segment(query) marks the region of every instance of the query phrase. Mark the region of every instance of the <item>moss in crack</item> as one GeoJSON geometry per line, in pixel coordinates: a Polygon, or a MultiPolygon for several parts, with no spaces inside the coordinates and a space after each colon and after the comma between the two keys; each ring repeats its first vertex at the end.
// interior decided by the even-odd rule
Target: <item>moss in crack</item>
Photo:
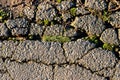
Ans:
{"type": "Polygon", "coordinates": [[[94,15],[100,18],[105,22],[109,22],[110,21],[110,17],[108,16],[112,13],[106,10],[102,11],[96,10],[89,8],[87,9],[94,15]]]}
{"type": "Polygon", "coordinates": [[[6,18],[10,15],[2,9],[0,9],[0,22],[3,22],[5,19],[6,18]]]}
{"type": "Polygon", "coordinates": [[[54,42],[58,42],[62,43],[71,41],[69,37],[59,36],[48,36],[44,35],[42,38],[42,41],[54,42]]]}
{"type": "Polygon", "coordinates": [[[70,13],[72,16],[76,16],[76,11],[78,10],[74,7],[70,9],[70,13]]]}
{"type": "Polygon", "coordinates": [[[56,2],[61,3],[62,0],[56,0],[56,2]]]}
{"type": "Polygon", "coordinates": [[[102,47],[104,49],[108,50],[113,51],[113,50],[115,46],[116,45],[113,45],[108,43],[104,43],[102,47]]]}
{"type": "Polygon", "coordinates": [[[104,22],[107,22],[105,21],[109,22],[110,20],[110,16],[109,18],[110,13],[107,11],[103,11],[102,16],[101,17],[104,22]]]}
{"type": "Polygon", "coordinates": [[[46,19],[43,21],[45,26],[49,25],[50,21],[47,19],[46,19]]]}
{"type": "Polygon", "coordinates": [[[99,44],[99,38],[95,35],[91,35],[93,36],[89,36],[84,38],[86,40],[90,40],[88,41],[92,42],[96,44],[99,44]]]}

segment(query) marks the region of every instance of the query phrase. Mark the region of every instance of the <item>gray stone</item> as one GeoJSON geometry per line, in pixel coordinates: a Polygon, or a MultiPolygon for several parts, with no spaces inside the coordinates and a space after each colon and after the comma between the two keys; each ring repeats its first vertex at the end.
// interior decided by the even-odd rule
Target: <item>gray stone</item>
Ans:
{"type": "Polygon", "coordinates": [[[0,23],[0,37],[8,37],[9,35],[9,31],[7,27],[4,25],[6,24],[0,23]]]}
{"type": "Polygon", "coordinates": [[[64,43],[63,47],[65,51],[65,56],[67,57],[67,61],[71,63],[73,63],[77,60],[82,58],[88,51],[95,47],[95,44],[88,42],[90,41],[84,41],[86,40],[78,39],[80,40],[70,42],[64,43]]]}
{"type": "Polygon", "coordinates": [[[84,56],[81,60],[78,61],[80,65],[82,65],[87,68],[93,71],[98,71],[102,69],[109,68],[113,68],[116,63],[117,58],[115,56],[113,52],[106,50],[104,50],[100,48],[96,48],[88,52],[88,54],[84,56]]]}
{"type": "Polygon", "coordinates": [[[45,26],[43,26],[33,23],[31,23],[30,32],[29,34],[32,35],[37,35],[42,36],[45,26]]]}
{"type": "Polygon", "coordinates": [[[110,17],[110,21],[109,21],[112,26],[116,28],[120,28],[120,11],[113,13],[108,17],[110,17]]]}
{"type": "Polygon", "coordinates": [[[15,36],[22,35],[27,35],[28,33],[28,28],[14,28],[10,31],[13,33],[11,34],[15,36]]]}
{"type": "Polygon", "coordinates": [[[85,7],[91,8],[97,10],[104,10],[108,7],[107,6],[106,0],[85,0],[85,7]]]}
{"type": "Polygon", "coordinates": [[[101,77],[91,73],[90,71],[85,69],[78,66],[72,65],[71,66],[69,65],[61,67],[56,66],[54,72],[54,80],[105,80],[105,78],[103,77],[101,77]]]}
{"type": "Polygon", "coordinates": [[[80,28],[85,30],[88,35],[95,35],[100,36],[100,35],[103,31],[105,29],[105,25],[104,24],[100,18],[96,18],[95,16],[91,15],[85,15],[81,17],[76,17],[75,20],[70,24],[76,28],[80,28]]]}
{"type": "Polygon", "coordinates": [[[44,34],[44,35],[51,36],[62,36],[64,28],[64,26],[62,25],[57,24],[55,25],[47,26],[45,31],[44,34]]]}
{"type": "Polygon", "coordinates": [[[118,39],[116,31],[112,28],[109,28],[105,30],[101,35],[100,39],[103,43],[107,43],[117,45],[119,45],[118,39]]]}
{"type": "Polygon", "coordinates": [[[108,11],[116,11],[120,9],[120,1],[118,0],[111,0],[108,5],[108,11]]]}
{"type": "Polygon", "coordinates": [[[22,3],[23,0],[0,0],[0,4],[4,7],[17,5],[22,3]]]}
{"type": "Polygon", "coordinates": [[[0,43],[0,57],[7,58],[7,57],[11,57],[12,55],[13,53],[14,55],[15,49],[16,45],[17,47],[18,42],[10,41],[3,40],[5,41],[1,42],[0,43]]]}
{"type": "Polygon", "coordinates": [[[24,13],[27,17],[28,19],[32,20],[34,18],[35,12],[35,7],[33,6],[26,6],[23,11],[24,11],[24,13]]]}
{"type": "Polygon", "coordinates": [[[49,20],[49,21],[53,20],[56,15],[56,11],[52,6],[52,5],[45,2],[43,2],[39,4],[37,8],[38,9],[36,13],[36,21],[43,20],[49,20]]]}
{"type": "Polygon", "coordinates": [[[58,64],[67,62],[65,60],[65,58],[63,54],[63,49],[61,48],[61,44],[56,42],[50,42],[52,43],[48,42],[45,42],[33,41],[25,40],[27,41],[20,42],[18,46],[16,46],[15,51],[12,57],[12,59],[14,59],[20,62],[26,60],[26,61],[33,60],[38,62],[42,62],[46,64],[53,64],[55,63],[58,64]]]}
{"type": "Polygon", "coordinates": [[[68,1],[62,1],[59,5],[58,3],[57,9],[60,11],[64,11],[69,10],[72,6],[73,8],[74,4],[71,0],[66,0],[68,1]]]}
{"type": "Polygon", "coordinates": [[[52,66],[47,66],[43,64],[38,64],[36,63],[31,61],[27,63],[20,63],[22,64],[15,62],[6,61],[6,65],[7,69],[13,80],[53,80],[53,77],[52,66]]]}
{"type": "Polygon", "coordinates": [[[90,13],[88,10],[86,10],[84,6],[78,6],[76,9],[76,15],[81,15],[79,14],[84,15],[90,13]]]}
{"type": "Polygon", "coordinates": [[[13,36],[23,35],[27,35],[28,33],[28,21],[27,21],[23,18],[17,18],[19,19],[11,20],[7,20],[6,24],[9,29],[10,29],[13,36]]]}
{"type": "Polygon", "coordinates": [[[22,18],[16,18],[18,19],[11,20],[7,20],[7,22],[6,23],[8,28],[11,29],[18,27],[19,28],[27,28],[28,26],[28,21],[26,19],[22,18]]]}
{"type": "Polygon", "coordinates": [[[112,79],[113,80],[119,80],[120,78],[120,60],[115,69],[115,71],[114,75],[112,79]]]}
{"type": "Polygon", "coordinates": [[[66,12],[67,13],[62,13],[62,18],[65,23],[68,19],[72,18],[71,17],[71,14],[66,12]]]}

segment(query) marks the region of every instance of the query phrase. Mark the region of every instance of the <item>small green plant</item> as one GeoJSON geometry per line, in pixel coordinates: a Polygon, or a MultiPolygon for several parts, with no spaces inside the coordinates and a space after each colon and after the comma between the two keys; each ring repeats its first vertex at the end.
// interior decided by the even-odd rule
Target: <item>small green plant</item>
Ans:
{"type": "Polygon", "coordinates": [[[85,37],[85,40],[89,40],[89,41],[94,43],[97,44],[99,43],[98,37],[96,35],[92,35],[94,36],[85,37]]]}
{"type": "Polygon", "coordinates": [[[49,25],[49,20],[46,19],[42,22],[44,22],[44,25],[49,25]]]}
{"type": "Polygon", "coordinates": [[[70,13],[72,16],[76,16],[76,13],[77,9],[76,8],[72,8],[70,9],[70,13]]]}
{"type": "Polygon", "coordinates": [[[61,3],[62,0],[55,0],[59,3],[61,3]]]}
{"type": "Polygon", "coordinates": [[[102,49],[111,50],[112,51],[114,47],[115,46],[107,43],[104,43],[102,47],[104,48],[102,49]]]}
{"type": "Polygon", "coordinates": [[[54,42],[58,42],[62,43],[71,41],[69,37],[59,36],[45,36],[45,34],[42,38],[43,41],[54,42]]]}
{"type": "Polygon", "coordinates": [[[0,21],[3,21],[7,16],[8,18],[8,15],[4,10],[0,9],[0,21]]]}
{"type": "Polygon", "coordinates": [[[28,35],[28,39],[32,40],[33,39],[33,35],[28,35]]]}
{"type": "Polygon", "coordinates": [[[104,11],[102,16],[101,17],[103,21],[109,21],[110,19],[109,15],[111,14],[106,11],[104,11]]]}

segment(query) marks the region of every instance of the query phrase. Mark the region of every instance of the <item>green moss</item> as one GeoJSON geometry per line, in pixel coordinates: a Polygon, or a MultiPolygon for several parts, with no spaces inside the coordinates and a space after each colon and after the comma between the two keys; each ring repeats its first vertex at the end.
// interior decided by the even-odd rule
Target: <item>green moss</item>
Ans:
{"type": "Polygon", "coordinates": [[[8,18],[8,14],[4,11],[1,9],[0,10],[0,21],[3,21],[7,16],[8,18]]]}
{"type": "Polygon", "coordinates": [[[54,42],[61,42],[59,43],[69,42],[70,40],[70,38],[69,37],[59,36],[45,36],[45,34],[42,38],[43,41],[54,42]]]}
{"type": "Polygon", "coordinates": [[[61,3],[62,0],[55,0],[59,3],[61,3]]]}
{"type": "Polygon", "coordinates": [[[46,19],[42,22],[44,22],[44,25],[49,25],[49,20],[46,19]]]}
{"type": "Polygon", "coordinates": [[[72,8],[71,7],[70,12],[72,16],[76,16],[76,13],[77,9],[76,8],[72,8]]]}
{"type": "Polygon", "coordinates": [[[97,36],[95,35],[92,36],[86,37],[85,36],[85,40],[89,40],[89,41],[94,43],[97,44],[99,43],[99,40],[97,36]]]}
{"type": "Polygon", "coordinates": [[[28,39],[32,40],[34,36],[32,35],[28,35],[28,39]]]}
{"type": "Polygon", "coordinates": [[[101,17],[103,21],[109,21],[110,20],[109,15],[111,14],[106,11],[104,11],[101,17]]]}
{"type": "Polygon", "coordinates": [[[115,46],[107,43],[104,43],[102,47],[104,48],[102,49],[111,50],[112,51],[114,47],[115,46]]]}

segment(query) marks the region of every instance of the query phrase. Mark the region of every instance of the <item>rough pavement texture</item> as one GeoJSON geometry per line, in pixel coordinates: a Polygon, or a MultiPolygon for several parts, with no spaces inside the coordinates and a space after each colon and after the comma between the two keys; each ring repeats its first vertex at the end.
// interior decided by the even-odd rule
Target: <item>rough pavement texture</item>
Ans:
{"type": "Polygon", "coordinates": [[[117,0],[0,0],[0,80],[120,80],[120,13],[119,8],[120,10],[120,2],[117,0]]]}
{"type": "Polygon", "coordinates": [[[96,18],[95,16],[91,15],[87,15],[80,17],[76,17],[74,21],[74,22],[71,23],[71,25],[77,28],[80,28],[85,30],[88,35],[95,35],[99,36],[104,30],[105,29],[105,25],[104,24],[100,18],[96,18]]]}

